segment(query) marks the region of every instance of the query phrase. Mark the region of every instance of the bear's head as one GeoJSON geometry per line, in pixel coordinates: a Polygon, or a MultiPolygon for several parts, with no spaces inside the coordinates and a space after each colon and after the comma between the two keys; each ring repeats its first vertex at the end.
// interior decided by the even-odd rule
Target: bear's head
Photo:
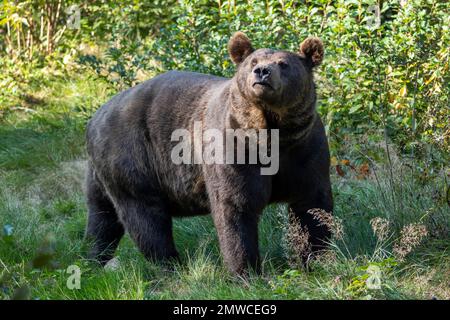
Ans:
{"type": "Polygon", "coordinates": [[[322,62],[324,51],[322,41],[314,37],[310,37],[303,41],[300,46],[298,52],[291,52],[279,50],[265,49],[254,49],[248,37],[243,32],[238,32],[233,35],[228,44],[228,51],[232,60],[237,66],[237,71],[235,77],[237,83],[237,87],[243,97],[254,104],[276,111],[285,108],[289,108],[298,104],[304,101],[305,97],[314,93],[313,72],[313,68],[317,66],[322,62]]]}

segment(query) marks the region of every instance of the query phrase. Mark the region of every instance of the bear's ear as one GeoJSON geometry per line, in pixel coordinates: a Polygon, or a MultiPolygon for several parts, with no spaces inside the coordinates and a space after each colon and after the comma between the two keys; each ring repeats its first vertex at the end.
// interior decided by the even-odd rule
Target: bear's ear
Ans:
{"type": "Polygon", "coordinates": [[[251,54],[254,50],[249,39],[244,33],[240,32],[236,32],[231,38],[228,43],[228,51],[232,61],[236,64],[243,62],[247,56],[251,54]]]}
{"type": "Polygon", "coordinates": [[[301,56],[305,58],[311,66],[311,67],[315,67],[321,64],[324,54],[324,50],[322,41],[316,37],[309,37],[301,43],[299,52],[301,56]]]}

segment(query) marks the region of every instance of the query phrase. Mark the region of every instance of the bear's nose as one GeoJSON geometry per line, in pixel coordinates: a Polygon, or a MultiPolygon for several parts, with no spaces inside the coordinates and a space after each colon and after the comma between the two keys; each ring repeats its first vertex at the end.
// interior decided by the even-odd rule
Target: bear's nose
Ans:
{"type": "Polygon", "coordinates": [[[254,70],[253,71],[261,80],[265,80],[270,77],[271,72],[270,68],[266,66],[256,66],[254,70]]]}

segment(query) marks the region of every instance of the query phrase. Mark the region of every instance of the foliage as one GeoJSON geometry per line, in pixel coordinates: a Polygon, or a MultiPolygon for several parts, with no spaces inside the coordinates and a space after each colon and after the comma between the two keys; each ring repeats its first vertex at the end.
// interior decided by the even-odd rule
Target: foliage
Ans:
{"type": "Polygon", "coordinates": [[[256,47],[273,47],[296,51],[301,41],[309,35],[317,35],[325,41],[327,59],[317,73],[318,87],[320,92],[319,109],[325,119],[328,133],[340,136],[369,133],[375,136],[385,136],[399,147],[403,154],[411,156],[432,157],[444,150],[446,155],[450,149],[449,104],[449,53],[450,47],[448,2],[439,0],[384,1],[379,3],[370,0],[348,1],[329,1],[315,0],[306,2],[273,0],[244,2],[201,0],[172,0],[147,2],[132,0],[117,2],[107,0],[86,2],[73,0],[68,2],[54,1],[3,1],[0,29],[5,36],[0,44],[10,56],[16,59],[40,59],[41,65],[49,62],[42,61],[42,54],[53,54],[55,60],[72,59],[75,51],[79,53],[78,62],[93,67],[98,74],[122,89],[142,81],[157,73],[171,69],[180,69],[231,76],[234,69],[227,56],[226,44],[233,31],[242,30],[249,34],[256,47]],[[80,13],[79,28],[70,28],[68,22],[74,13],[68,9],[74,5],[80,13]]]}
{"type": "Polygon", "coordinates": [[[431,145],[449,152],[450,130],[449,123],[450,111],[448,98],[450,94],[449,77],[449,53],[450,41],[448,27],[450,23],[448,14],[449,4],[444,1],[384,1],[380,10],[380,25],[377,24],[373,1],[309,1],[307,5],[293,1],[242,2],[238,4],[231,1],[216,2],[200,0],[196,1],[180,1],[173,10],[171,23],[165,24],[156,34],[150,34],[137,43],[123,36],[123,29],[117,34],[113,32],[114,43],[110,42],[106,57],[95,59],[95,64],[110,73],[116,73],[115,81],[130,85],[142,80],[139,71],[145,75],[158,73],[170,69],[190,70],[227,76],[232,76],[234,68],[227,57],[226,44],[233,31],[242,30],[248,33],[257,47],[274,47],[296,51],[301,41],[308,35],[320,36],[325,42],[327,58],[317,75],[320,94],[319,108],[326,120],[327,130],[340,135],[371,132],[378,134],[377,130],[394,140],[403,152],[411,155],[433,153],[427,146],[431,145]]]}

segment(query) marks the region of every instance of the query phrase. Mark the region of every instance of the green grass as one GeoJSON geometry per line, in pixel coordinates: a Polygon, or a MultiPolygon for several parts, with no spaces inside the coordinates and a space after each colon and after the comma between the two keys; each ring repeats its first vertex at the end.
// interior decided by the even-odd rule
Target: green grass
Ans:
{"type": "Polygon", "coordinates": [[[328,254],[313,262],[309,270],[288,263],[288,245],[286,241],[286,208],[280,205],[267,208],[260,223],[260,246],[263,259],[263,271],[261,275],[250,275],[248,279],[239,279],[228,274],[223,265],[218,248],[217,237],[210,217],[200,217],[177,219],[174,225],[175,242],[182,257],[181,262],[170,267],[153,264],[145,260],[128,237],[123,239],[116,254],[121,264],[117,270],[104,270],[84,257],[89,244],[83,240],[86,215],[83,185],[85,163],[84,126],[91,113],[113,93],[113,89],[99,80],[83,76],[59,77],[31,85],[29,94],[40,98],[39,103],[27,105],[28,112],[20,109],[6,113],[0,123],[0,228],[4,229],[0,236],[0,298],[65,299],[368,299],[409,299],[450,298],[449,282],[450,276],[449,208],[442,196],[445,183],[441,175],[423,180],[416,172],[405,169],[400,160],[394,162],[395,176],[391,180],[385,164],[381,163],[375,173],[361,180],[349,171],[344,178],[333,174],[333,189],[335,200],[335,215],[342,220],[345,234],[342,240],[335,239],[328,254]],[[389,219],[393,235],[398,233],[408,223],[423,223],[427,228],[430,235],[401,262],[392,253],[390,240],[380,243],[372,232],[370,221],[374,216],[389,219]],[[368,289],[366,282],[368,265],[378,265],[382,272],[382,289],[368,289]],[[66,270],[69,265],[77,265],[81,271],[81,288],[73,291],[66,286],[69,275],[66,270]]]}

